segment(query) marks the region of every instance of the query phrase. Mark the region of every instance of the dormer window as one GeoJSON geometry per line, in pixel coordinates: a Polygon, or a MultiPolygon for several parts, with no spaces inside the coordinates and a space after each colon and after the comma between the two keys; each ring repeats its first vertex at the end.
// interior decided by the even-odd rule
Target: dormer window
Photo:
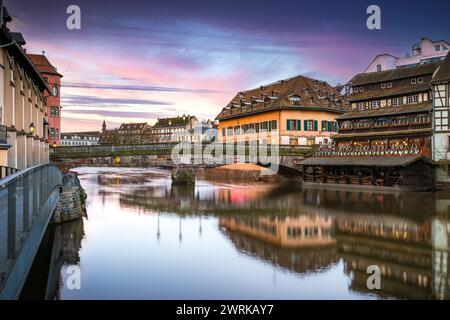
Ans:
{"type": "Polygon", "coordinates": [[[292,105],[296,105],[296,106],[300,105],[301,99],[299,96],[295,95],[291,96],[290,95],[289,99],[292,105]]]}

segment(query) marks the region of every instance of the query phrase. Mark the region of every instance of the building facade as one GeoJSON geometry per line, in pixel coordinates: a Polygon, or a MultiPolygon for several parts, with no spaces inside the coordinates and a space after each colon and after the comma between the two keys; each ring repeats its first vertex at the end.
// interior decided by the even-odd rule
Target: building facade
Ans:
{"type": "Polygon", "coordinates": [[[145,131],[145,130],[150,128],[150,126],[146,123],[122,123],[118,130],[119,140],[120,145],[121,144],[141,144],[142,142],[142,135],[145,131]]]}
{"type": "Polygon", "coordinates": [[[351,111],[337,117],[339,131],[333,136],[334,144],[332,149],[321,153],[319,157],[313,157],[302,162],[306,181],[354,184],[364,184],[382,186],[403,186],[409,188],[419,188],[430,189],[434,184],[434,174],[431,166],[433,127],[433,105],[431,84],[435,73],[441,65],[441,60],[418,65],[377,72],[357,74],[351,81],[349,100],[351,111]]]}
{"type": "Polygon", "coordinates": [[[261,143],[300,145],[328,145],[331,141],[331,137],[337,130],[336,117],[345,112],[346,102],[336,89],[326,82],[301,76],[297,76],[286,80],[281,80],[277,82],[244,92],[239,92],[222,110],[216,119],[219,120],[219,138],[224,142],[257,141],[261,143]]]}
{"type": "Polygon", "coordinates": [[[433,98],[434,120],[433,154],[433,160],[438,161],[444,161],[446,162],[450,160],[450,125],[449,121],[450,103],[450,52],[444,61],[440,66],[433,78],[432,84],[433,86],[433,98]]]}
{"type": "Polygon", "coordinates": [[[61,136],[61,146],[77,146],[96,145],[100,144],[100,137],[101,133],[97,131],[91,131],[89,132],[82,132],[62,133],[61,136]]]}
{"type": "Polygon", "coordinates": [[[11,33],[6,24],[12,20],[4,7],[4,13],[0,20],[0,57],[0,100],[2,101],[0,115],[0,123],[6,133],[6,144],[2,144],[0,152],[1,166],[6,166],[21,169],[48,162],[49,156],[48,123],[45,95],[51,93],[43,77],[23,49],[25,42],[21,34],[11,33]]]}
{"type": "Polygon", "coordinates": [[[61,109],[60,92],[62,75],[57,70],[50,62],[44,54],[40,55],[36,54],[28,54],[29,57],[43,76],[47,83],[50,90],[51,90],[50,94],[46,94],[47,113],[50,133],[49,134],[49,144],[52,146],[57,146],[61,144],[61,109]]]}
{"type": "Polygon", "coordinates": [[[364,72],[367,73],[384,71],[398,68],[411,66],[443,60],[450,50],[450,43],[444,40],[437,41],[433,41],[425,37],[412,46],[411,53],[403,57],[396,57],[387,53],[383,54],[377,55],[367,67],[364,72]]]}
{"type": "Polygon", "coordinates": [[[198,120],[195,116],[189,115],[185,115],[176,117],[168,118],[159,118],[153,127],[147,127],[142,136],[142,142],[145,143],[173,142],[179,141],[183,141],[183,137],[189,136],[189,130],[193,130],[195,128],[200,124],[198,120]]]}

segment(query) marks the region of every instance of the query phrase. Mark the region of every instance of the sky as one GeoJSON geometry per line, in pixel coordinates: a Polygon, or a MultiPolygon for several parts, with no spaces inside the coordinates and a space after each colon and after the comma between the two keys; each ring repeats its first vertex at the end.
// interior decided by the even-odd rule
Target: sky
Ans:
{"type": "Polygon", "coordinates": [[[327,81],[331,84],[344,83],[363,70],[378,53],[388,53],[401,57],[422,37],[426,36],[433,40],[450,40],[450,1],[444,0],[414,1],[343,0],[339,1],[267,0],[208,0],[167,0],[163,1],[145,0],[57,0],[3,0],[14,19],[10,25],[11,31],[22,32],[27,42],[26,47],[29,53],[44,53],[63,76],[61,92],[62,106],[62,132],[100,130],[102,121],[106,120],[108,128],[115,128],[123,122],[147,122],[154,125],[157,118],[187,114],[195,115],[200,119],[213,119],[237,92],[300,74],[327,81]],[[369,30],[366,26],[367,6],[377,4],[381,10],[381,30],[369,30]],[[81,8],[81,30],[70,30],[66,27],[67,7],[74,4],[81,8]]]}

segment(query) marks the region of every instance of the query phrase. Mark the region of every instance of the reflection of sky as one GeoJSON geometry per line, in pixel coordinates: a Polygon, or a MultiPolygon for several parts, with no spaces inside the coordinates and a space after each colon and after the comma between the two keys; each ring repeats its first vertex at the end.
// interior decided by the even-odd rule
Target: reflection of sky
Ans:
{"type": "MultiPolygon", "coordinates": [[[[158,215],[154,212],[145,212],[141,209],[119,207],[119,194],[109,194],[104,202],[98,194],[102,187],[98,188],[92,174],[86,174],[79,177],[88,195],[87,209],[88,215],[84,225],[85,234],[80,255],[81,277],[81,290],[68,290],[63,287],[61,295],[62,299],[149,299],[273,299],[321,299],[364,298],[360,294],[348,291],[350,278],[343,271],[343,266],[341,262],[320,273],[301,275],[295,274],[239,252],[229,239],[219,230],[217,217],[203,217],[201,221],[201,233],[199,216],[181,217],[181,242],[180,238],[180,217],[169,214],[161,214],[159,218],[160,239],[157,239],[158,225],[158,215]]],[[[85,169],[92,173],[94,169],[85,169]]]]}
{"type": "Polygon", "coordinates": [[[63,130],[99,129],[104,118],[112,127],[125,120],[154,122],[157,117],[193,112],[201,118],[213,118],[236,91],[299,74],[321,78],[334,84],[347,81],[353,74],[360,72],[377,53],[384,52],[400,55],[423,35],[435,39],[450,39],[450,32],[446,24],[450,17],[450,3],[446,1],[429,2],[425,11],[421,2],[379,0],[382,11],[382,31],[368,31],[365,26],[366,11],[369,1],[299,1],[295,0],[274,1],[219,1],[193,0],[188,2],[179,0],[163,1],[130,0],[125,3],[116,0],[102,1],[77,0],[82,12],[82,31],[70,31],[65,28],[66,10],[71,1],[30,0],[14,1],[4,1],[16,19],[12,29],[23,32],[28,43],[28,52],[40,52],[44,50],[63,75],[62,103],[64,108],[63,130]]]}

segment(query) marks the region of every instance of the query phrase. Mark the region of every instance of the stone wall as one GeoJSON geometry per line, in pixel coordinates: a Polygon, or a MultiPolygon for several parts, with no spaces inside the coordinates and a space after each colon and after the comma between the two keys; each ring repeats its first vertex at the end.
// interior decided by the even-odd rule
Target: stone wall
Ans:
{"type": "Polygon", "coordinates": [[[75,220],[81,218],[85,212],[85,203],[86,195],[83,189],[80,184],[78,179],[75,174],[66,174],[63,179],[63,185],[61,189],[60,199],[57,205],[52,219],[52,223],[58,223],[75,220]]]}

